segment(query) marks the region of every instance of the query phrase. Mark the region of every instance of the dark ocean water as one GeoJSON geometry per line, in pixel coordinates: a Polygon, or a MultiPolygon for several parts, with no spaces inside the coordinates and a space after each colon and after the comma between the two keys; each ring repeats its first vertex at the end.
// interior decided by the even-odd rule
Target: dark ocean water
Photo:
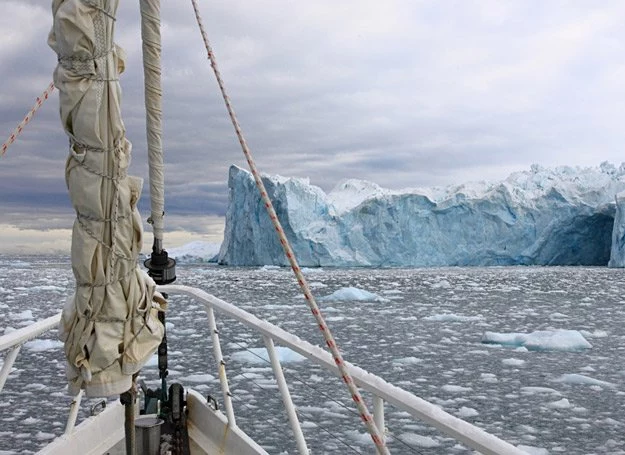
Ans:
{"type": "MultiPolygon", "coordinates": [[[[535,447],[537,453],[594,454],[625,454],[625,283],[623,270],[575,267],[499,267],[485,268],[387,269],[313,269],[306,272],[316,296],[323,297],[350,286],[381,297],[367,301],[328,301],[320,303],[346,359],[512,443],[535,447]],[[482,334],[487,331],[504,333],[561,329],[579,330],[593,347],[579,352],[534,351],[482,344],[482,334]]],[[[33,453],[63,431],[70,398],[66,396],[62,352],[52,332],[42,337],[50,341],[25,346],[0,397],[0,454],[33,453]]],[[[181,265],[178,269],[178,283],[199,287],[315,344],[322,344],[321,336],[289,270],[266,268],[226,268],[209,265],[181,265]]],[[[249,351],[263,346],[260,336],[227,319],[217,317],[233,392],[237,423],[271,453],[296,453],[270,366],[249,351]]],[[[286,374],[312,453],[372,453],[372,449],[341,382],[305,361],[284,363],[286,374]]],[[[0,316],[3,328],[17,328],[57,313],[74,288],[69,261],[57,258],[1,257],[0,262],[0,316]]],[[[170,302],[168,333],[170,353],[170,378],[221,399],[203,307],[189,299],[173,297],[170,302]]],[[[386,407],[390,452],[439,454],[472,453],[430,427],[410,419],[407,414],[386,407]]],[[[153,385],[158,373],[154,365],[144,368],[141,375],[153,385]]],[[[85,399],[80,417],[84,418],[94,401],[85,399]]]]}

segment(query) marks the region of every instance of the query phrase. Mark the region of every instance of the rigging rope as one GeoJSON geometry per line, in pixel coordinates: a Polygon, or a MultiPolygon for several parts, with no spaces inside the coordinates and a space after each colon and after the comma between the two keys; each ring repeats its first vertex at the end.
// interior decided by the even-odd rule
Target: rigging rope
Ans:
{"type": "Polygon", "coordinates": [[[2,145],[0,152],[0,157],[4,156],[8,148],[17,138],[22,132],[24,128],[30,121],[33,117],[36,112],[49,97],[53,91],[55,87],[52,81],[40,97],[37,98],[35,104],[22,121],[15,129],[6,141],[2,145]]]}
{"type": "Polygon", "coordinates": [[[325,341],[333,356],[342,378],[348,388],[352,398],[379,454],[386,454],[390,453],[363,400],[345,364],[342,356],[331,332],[326,323],[307,282],[300,268],[263,183],[248,146],[226,90],[204,27],[196,0],[191,0],[210,63],[215,75],[227,109],[249,167],[260,193],[262,200],[300,287],[324,337],[325,341]]]}

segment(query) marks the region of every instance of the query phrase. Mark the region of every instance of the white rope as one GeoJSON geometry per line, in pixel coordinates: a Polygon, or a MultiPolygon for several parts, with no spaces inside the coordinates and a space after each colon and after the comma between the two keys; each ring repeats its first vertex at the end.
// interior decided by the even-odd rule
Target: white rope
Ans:
{"type": "Polygon", "coordinates": [[[159,254],[162,244],[164,225],[164,172],[162,142],[162,104],[161,69],[160,0],[140,0],[143,60],[145,84],[146,124],[149,166],[149,176],[151,207],[151,213],[149,221],[152,225],[155,243],[159,254]]]}
{"type": "Polygon", "coordinates": [[[379,454],[389,454],[383,438],[365,404],[344,362],[343,358],[331,332],[327,325],[311,291],[306,279],[299,266],[293,251],[284,232],[255,164],[249,148],[244,137],[230,100],[228,96],[213,52],[204,29],[196,0],[191,0],[210,62],[214,72],[230,117],[244,154],[261,195],[265,207],[275,229],[288,260],[307,301],[311,311],[316,319],[327,345],[331,352],[342,377],[348,388],[353,400],[357,406],[360,416],[368,430],[379,454]]]}
{"type": "Polygon", "coordinates": [[[22,132],[24,128],[30,121],[33,117],[36,112],[49,97],[53,91],[55,87],[52,81],[46,89],[41,96],[36,99],[36,102],[32,109],[30,110],[22,121],[15,129],[11,134],[7,140],[2,144],[0,151],[0,157],[4,156],[8,148],[17,138],[22,132]]]}

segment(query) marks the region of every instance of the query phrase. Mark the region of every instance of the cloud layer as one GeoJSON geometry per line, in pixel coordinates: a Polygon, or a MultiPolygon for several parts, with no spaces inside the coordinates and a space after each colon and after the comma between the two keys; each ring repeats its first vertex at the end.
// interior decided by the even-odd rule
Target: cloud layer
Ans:
{"type": "MultiPolygon", "coordinates": [[[[368,179],[389,188],[436,185],[472,180],[502,178],[535,162],[544,165],[596,165],[605,159],[620,164],[625,136],[621,123],[625,117],[625,3],[618,1],[589,2],[575,1],[459,1],[437,2],[404,0],[374,1],[364,0],[289,2],[285,0],[201,2],[204,20],[230,94],[260,169],[268,173],[307,177],[327,191],[345,177],[368,179]]],[[[220,98],[189,3],[163,1],[163,71],[167,212],[173,215],[224,215],[227,202],[227,170],[230,164],[246,166],[220,98]]],[[[13,223],[16,218],[37,228],[43,211],[69,228],[73,214],[66,195],[63,173],[67,144],[58,119],[58,99],[54,96],[37,115],[35,121],[0,161],[0,223],[13,223]]],[[[0,131],[7,137],[51,79],[56,57],[45,42],[52,20],[49,6],[38,0],[4,0],[0,52],[2,87],[0,95],[0,131]]],[[[134,143],[133,173],[147,177],[138,2],[121,2],[116,28],[117,41],[128,52],[127,71],[122,77],[123,111],[129,139],[134,143]]]]}

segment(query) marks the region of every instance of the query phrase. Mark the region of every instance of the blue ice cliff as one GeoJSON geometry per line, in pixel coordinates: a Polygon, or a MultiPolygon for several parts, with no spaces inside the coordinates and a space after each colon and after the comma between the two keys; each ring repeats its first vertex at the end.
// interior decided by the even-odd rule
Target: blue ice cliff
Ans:
{"type": "MultiPolygon", "coordinates": [[[[533,165],[529,171],[518,172],[497,183],[477,182],[441,188],[386,190],[373,183],[357,180],[347,180],[327,194],[304,179],[267,176],[262,178],[301,266],[474,266],[497,265],[598,265],[625,266],[625,192],[625,164],[618,168],[606,162],[597,168],[560,167],[549,169],[533,165]]],[[[234,165],[229,172],[229,200],[224,237],[218,258],[219,263],[231,265],[287,265],[286,259],[250,174],[234,165]]]]}
{"type": "Polygon", "coordinates": [[[625,267],[625,192],[621,192],[616,195],[616,210],[614,223],[614,227],[612,235],[612,243],[611,256],[609,262],[609,267],[625,267]]]}

